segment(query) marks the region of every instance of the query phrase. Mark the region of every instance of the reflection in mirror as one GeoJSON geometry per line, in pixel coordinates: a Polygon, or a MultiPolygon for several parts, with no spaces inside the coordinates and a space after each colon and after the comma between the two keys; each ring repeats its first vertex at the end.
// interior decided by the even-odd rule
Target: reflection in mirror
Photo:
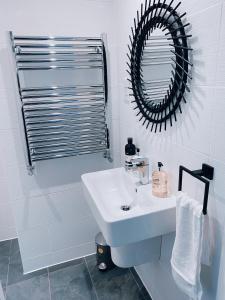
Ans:
{"type": "Polygon", "coordinates": [[[173,71],[172,64],[173,62],[171,58],[175,59],[175,55],[170,51],[174,48],[170,46],[170,42],[168,39],[169,36],[164,33],[162,29],[157,28],[153,32],[147,41],[143,51],[142,61],[141,66],[142,66],[143,82],[143,89],[146,96],[145,100],[146,104],[157,105],[163,102],[163,101],[167,95],[167,90],[169,93],[169,87],[171,75],[172,69],[173,71]]]}

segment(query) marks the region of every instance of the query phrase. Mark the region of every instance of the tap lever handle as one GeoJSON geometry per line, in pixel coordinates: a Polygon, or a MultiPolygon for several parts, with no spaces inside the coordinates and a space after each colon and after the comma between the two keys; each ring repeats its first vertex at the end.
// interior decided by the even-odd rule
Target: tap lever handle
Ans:
{"type": "Polygon", "coordinates": [[[147,157],[136,157],[131,159],[131,163],[132,165],[141,166],[145,166],[149,165],[149,161],[147,157]]]}

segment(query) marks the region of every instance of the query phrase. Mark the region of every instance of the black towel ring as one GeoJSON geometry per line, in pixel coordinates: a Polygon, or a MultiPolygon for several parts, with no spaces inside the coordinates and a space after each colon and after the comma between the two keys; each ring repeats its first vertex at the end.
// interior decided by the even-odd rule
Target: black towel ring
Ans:
{"type": "Polygon", "coordinates": [[[183,171],[187,172],[187,173],[196,178],[205,184],[205,188],[203,204],[203,214],[206,215],[207,213],[208,197],[209,191],[209,187],[210,181],[209,181],[206,179],[212,180],[214,175],[214,168],[211,166],[206,164],[202,164],[202,169],[192,171],[183,166],[180,166],[179,169],[179,176],[178,191],[181,191],[182,189],[182,183],[183,175],[183,171]]]}

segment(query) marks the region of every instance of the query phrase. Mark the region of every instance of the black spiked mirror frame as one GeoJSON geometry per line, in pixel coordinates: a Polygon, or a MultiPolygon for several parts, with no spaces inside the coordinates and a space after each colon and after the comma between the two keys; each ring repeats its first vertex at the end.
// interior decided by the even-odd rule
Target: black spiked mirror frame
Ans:
{"type": "Polygon", "coordinates": [[[187,13],[179,15],[176,10],[181,5],[180,1],[173,9],[172,5],[174,0],[171,1],[169,5],[165,4],[166,0],[160,1],[149,1],[145,0],[145,7],[141,3],[141,12],[137,11],[137,16],[134,20],[134,28],[132,28],[132,35],[130,36],[131,48],[128,44],[129,53],[127,55],[129,59],[128,65],[129,69],[127,71],[130,77],[128,80],[131,84],[132,96],[136,105],[133,109],[138,111],[136,115],[140,116],[139,120],[147,128],[151,127],[151,131],[161,131],[163,126],[165,131],[167,128],[167,121],[172,127],[173,120],[177,121],[176,110],[182,113],[181,102],[187,103],[184,95],[186,90],[190,92],[187,83],[189,79],[192,79],[189,73],[192,65],[190,61],[190,52],[192,49],[188,47],[188,39],[192,35],[187,35],[185,31],[189,23],[183,24],[182,19],[187,13]],[[166,34],[170,46],[175,49],[170,51],[175,55],[175,59],[171,58],[172,67],[170,81],[168,88],[160,103],[154,103],[146,92],[144,84],[142,67],[141,65],[144,49],[153,31],[159,27],[163,32],[167,30],[166,34]]]}

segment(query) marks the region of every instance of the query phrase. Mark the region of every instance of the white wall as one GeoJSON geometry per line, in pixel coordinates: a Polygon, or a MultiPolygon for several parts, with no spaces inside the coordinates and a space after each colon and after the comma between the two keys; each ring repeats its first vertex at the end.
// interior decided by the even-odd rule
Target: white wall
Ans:
{"type": "MultiPolygon", "coordinates": [[[[178,167],[182,164],[192,169],[199,168],[203,162],[208,162],[215,167],[215,177],[211,187],[209,203],[209,214],[214,228],[215,247],[212,266],[203,270],[202,279],[205,286],[204,300],[223,300],[225,291],[223,286],[225,274],[224,228],[225,222],[225,189],[223,184],[225,173],[225,144],[223,136],[225,107],[225,58],[225,3],[221,0],[183,0],[180,10],[187,11],[187,20],[191,22],[193,38],[192,42],[194,63],[193,78],[188,102],[184,107],[184,112],[176,124],[165,133],[157,134],[150,133],[139,125],[128,96],[126,66],[125,62],[127,49],[128,37],[136,10],[140,6],[141,0],[111,0],[43,1],[0,1],[0,101],[1,105],[0,116],[0,240],[16,237],[16,228],[18,232],[25,271],[31,270],[90,253],[93,249],[93,236],[97,230],[95,222],[83,198],[80,183],[80,173],[109,167],[101,157],[70,158],[40,163],[35,176],[29,177],[26,171],[20,133],[18,127],[13,78],[10,62],[6,31],[11,30],[20,34],[97,35],[103,32],[107,33],[110,52],[110,92],[112,103],[113,135],[115,139],[114,148],[114,157],[117,161],[123,151],[127,136],[134,136],[136,143],[140,146],[142,153],[147,155],[154,161],[162,160],[172,177],[174,191],[176,192],[178,167]],[[16,226],[14,224],[11,206],[16,218],[16,226]],[[121,134],[121,142],[118,150],[116,146],[121,134]]],[[[186,300],[185,296],[176,289],[170,274],[169,260],[174,238],[174,234],[163,237],[162,256],[161,260],[153,264],[145,265],[137,268],[150,292],[155,300],[167,299],[186,300]]],[[[202,197],[202,187],[185,176],[185,190],[197,197],[202,197]]]]}
{"type": "MultiPolygon", "coordinates": [[[[214,247],[213,263],[211,267],[203,269],[202,279],[204,286],[204,300],[224,300],[225,288],[224,284],[225,276],[225,200],[225,190],[224,186],[225,170],[225,146],[224,133],[225,123],[224,119],[225,111],[225,2],[221,0],[183,0],[179,10],[187,13],[187,19],[192,25],[191,32],[193,36],[191,40],[191,45],[194,49],[193,54],[193,80],[191,84],[191,94],[187,96],[188,102],[183,108],[184,113],[178,118],[178,122],[165,132],[155,134],[144,128],[139,124],[132,107],[128,93],[126,78],[126,57],[128,38],[136,11],[143,1],[137,0],[127,0],[121,1],[117,0],[117,11],[119,63],[120,67],[118,81],[120,85],[120,106],[121,154],[124,150],[124,145],[128,136],[133,136],[142,153],[149,156],[154,162],[162,161],[171,176],[173,185],[173,191],[176,192],[178,179],[178,168],[181,163],[191,169],[199,169],[204,161],[215,167],[215,177],[211,185],[208,213],[212,222],[215,242],[214,247]]],[[[154,300],[163,300],[167,299],[180,300],[188,299],[176,287],[171,276],[169,261],[174,239],[174,234],[163,237],[162,252],[162,259],[158,262],[137,267],[139,273],[152,295],[154,300]]],[[[201,200],[203,196],[203,187],[187,176],[184,177],[185,185],[184,190],[201,200]]]]}
{"type": "MultiPolygon", "coordinates": [[[[58,1],[52,0],[28,1],[24,0],[16,1],[0,1],[0,103],[1,107],[0,112],[0,240],[11,239],[18,235],[25,272],[95,252],[94,241],[95,234],[99,231],[97,225],[84,198],[80,181],[80,175],[87,172],[113,167],[100,154],[46,161],[37,164],[35,176],[29,176],[26,169],[22,141],[22,133],[18,125],[18,115],[16,107],[16,89],[14,72],[10,57],[11,53],[8,42],[7,31],[12,30],[15,34],[28,35],[47,35],[100,36],[101,32],[107,34],[109,51],[108,61],[110,72],[109,87],[113,124],[118,124],[118,114],[116,104],[115,86],[110,83],[115,81],[116,68],[112,65],[110,60],[115,60],[115,53],[114,34],[112,24],[112,2],[108,0],[78,0],[58,1]],[[13,213],[15,218],[15,224],[13,218],[13,213]]],[[[114,151],[113,155],[116,162],[118,154],[114,151]]],[[[117,127],[113,126],[112,132],[117,133],[117,127]]]]}

